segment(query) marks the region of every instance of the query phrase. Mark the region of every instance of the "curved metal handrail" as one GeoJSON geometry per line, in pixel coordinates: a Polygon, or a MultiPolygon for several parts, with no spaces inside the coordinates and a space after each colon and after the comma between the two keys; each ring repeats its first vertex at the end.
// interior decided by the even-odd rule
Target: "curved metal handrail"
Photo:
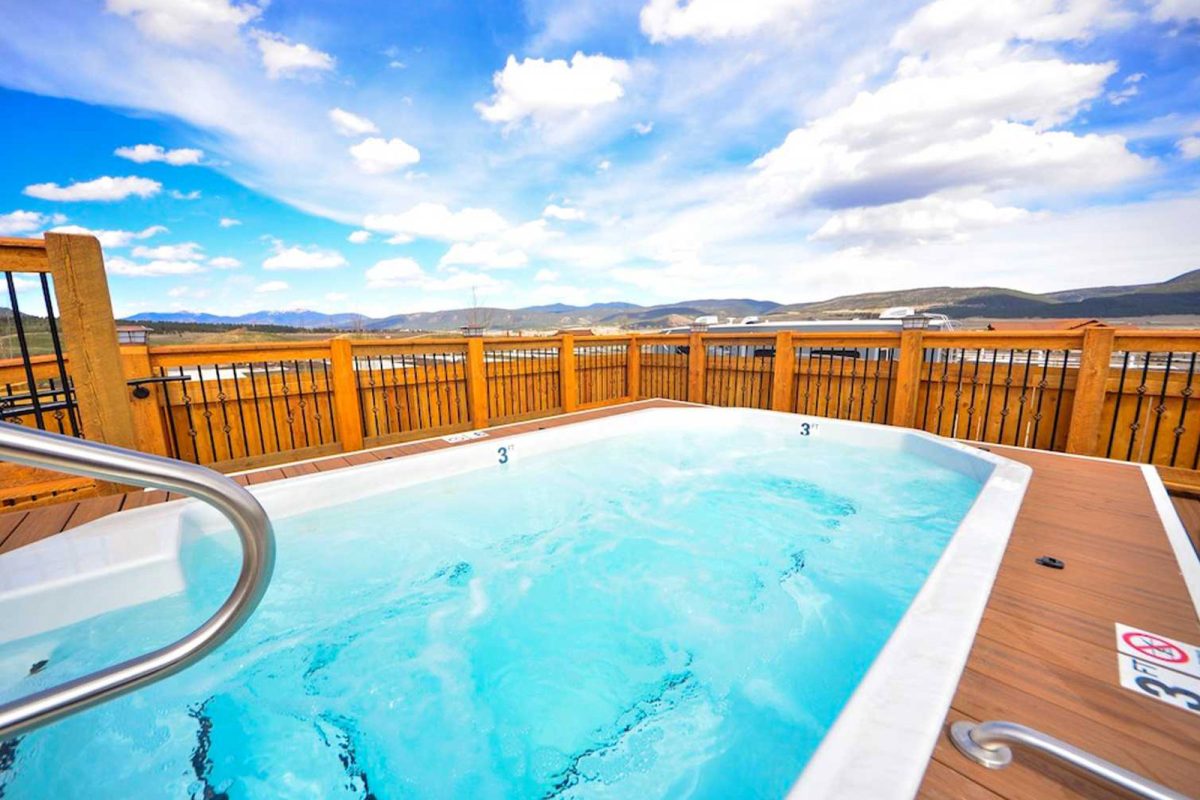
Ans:
{"type": "Polygon", "coordinates": [[[1067,743],[1024,725],[1006,721],[991,721],[978,723],[961,720],[951,724],[950,737],[957,750],[985,767],[996,769],[1008,766],[1012,760],[1012,750],[1006,745],[1021,745],[1058,759],[1080,771],[1117,786],[1136,796],[1150,800],[1190,800],[1187,796],[1156,783],[1067,743]]]}
{"type": "Polygon", "coordinates": [[[275,544],[271,521],[257,500],[242,487],[221,474],[197,465],[10,424],[0,424],[0,459],[120,483],[174,491],[207,502],[231,521],[239,537],[243,553],[242,566],[230,596],[209,619],[183,638],[160,649],[0,706],[0,740],[19,734],[169,676],[195,663],[233,635],[249,617],[264,595],[274,568],[275,544]]]}

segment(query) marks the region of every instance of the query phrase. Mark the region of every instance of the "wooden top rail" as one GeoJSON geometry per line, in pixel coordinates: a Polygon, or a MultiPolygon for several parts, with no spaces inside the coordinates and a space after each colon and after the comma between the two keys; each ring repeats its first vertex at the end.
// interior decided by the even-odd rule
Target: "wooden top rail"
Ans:
{"type": "Polygon", "coordinates": [[[0,237],[0,271],[43,273],[51,273],[51,267],[44,242],[39,239],[28,239],[0,237]]]}
{"type": "Polygon", "coordinates": [[[465,338],[458,340],[448,340],[440,342],[436,340],[411,343],[407,341],[399,342],[363,344],[357,341],[351,340],[351,348],[354,356],[369,357],[396,356],[430,354],[442,354],[465,355],[468,349],[465,338]]]}
{"type": "Polygon", "coordinates": [[[926,347],[938,347],[974,349],[1077,349],[1083,345],[1084,336],[1082,332],[1064,332],[1060,333],[1039,331],[1019,332],[995,331],[956,331],[938,332],[922,331],[922,340],[926,347]]]}
{"type": "Polygon", "coordinates": [[[219,364],[284,361],[313,359],[322,360],[330,358],[330,350],[327,343],[311,346],[294,346],[264,348],[255,346],[231,350],[227,349],[213,350],[194,349],[176,350],[164,352],[159,348],[151,348],[149,354],[151,367],[189,367],[219,364]]]}
{"type": "Polygon", "coordinates": [[[1114,338],[1113,349],[1118,351],[1181,352],[1200,352],[1200,331],[1177,331],[1118,331],[1114,338]]]}

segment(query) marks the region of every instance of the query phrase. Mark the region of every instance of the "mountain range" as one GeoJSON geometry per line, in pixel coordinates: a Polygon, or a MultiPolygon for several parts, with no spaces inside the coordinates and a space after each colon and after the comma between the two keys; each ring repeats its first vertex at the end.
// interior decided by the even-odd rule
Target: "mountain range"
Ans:
{"type": "Polygon", "coordinates": [[[195,312],[151,312],[136,314],[130,320],[146,323],[162,322],[201,323],[228,325],[284,325],[298,328],[379,331],[410,330],[438,331],[455,330],[469,324],[481,324],[490,329],[547,329],[589,327],[620,327],[630,329],[655,329],[686,324],[697,316],[740,317],[753,315],[775,320],[798,319],[830,319],[875,316],[888,307],[907,306],[960,319],[975,317],[1000,318],[1053,318],[1147,316],[1174,314],[1200,314],[1200,268],[1160,283],[1091,287],[1040,294],[995,287],[934,287],[843,296],[816,302],[786,304],[750,299],[702,299],[650,306],[621,302],[598,303],[586,306],[553,304],[514,309],[490,308],[465,308],[431,312],[401,313],[377,319],[354,313],[327,314],[310,310],[264,311],[232,316],[195,312]]]}

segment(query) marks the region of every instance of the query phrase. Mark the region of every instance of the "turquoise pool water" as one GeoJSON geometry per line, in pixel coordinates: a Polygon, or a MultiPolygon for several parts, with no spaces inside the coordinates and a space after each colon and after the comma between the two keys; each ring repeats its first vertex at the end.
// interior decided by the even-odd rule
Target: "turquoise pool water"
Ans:
{"type": "MultiPolygon", "coordinates": [[[[981,487],[978,482],[906,454],[751,428],[616,438],[277,521],[278,559],[274,582],[252,621],[211,658],[167,681],[0,745],[0,798],[567,797],[781,797],[796,778],[921,585],[981,487]]],[[[168,641],[209,615],[231,584],[237,559],[231,534],[193,541],[182,554],[190,587],[181,594],[0,647],[0,699],[8,699],[168,641]]]]}

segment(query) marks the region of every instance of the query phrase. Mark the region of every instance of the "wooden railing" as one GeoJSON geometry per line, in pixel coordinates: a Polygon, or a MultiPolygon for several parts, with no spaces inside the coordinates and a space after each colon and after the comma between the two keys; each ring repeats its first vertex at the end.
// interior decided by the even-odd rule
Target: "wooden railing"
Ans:
{"type": "MultiPolygon", "coordinates": [[[[755,333],[504,338],[336,339],[300,344],[194,345],[120,348],[126,379],[159,379],[142,385],[144,397],[128,396],[138,448],[233,471],[653,397],[912,427],[961,439],[1112,458],[1157,465],[1170,485],[1200,488],[1200,357],[1200,331],[1147,332],[1096,327],[1074,332],[755,333]]],[[[23,379],[16,365],[0,365],[0,387],[19,388],[23,379]]]]}

